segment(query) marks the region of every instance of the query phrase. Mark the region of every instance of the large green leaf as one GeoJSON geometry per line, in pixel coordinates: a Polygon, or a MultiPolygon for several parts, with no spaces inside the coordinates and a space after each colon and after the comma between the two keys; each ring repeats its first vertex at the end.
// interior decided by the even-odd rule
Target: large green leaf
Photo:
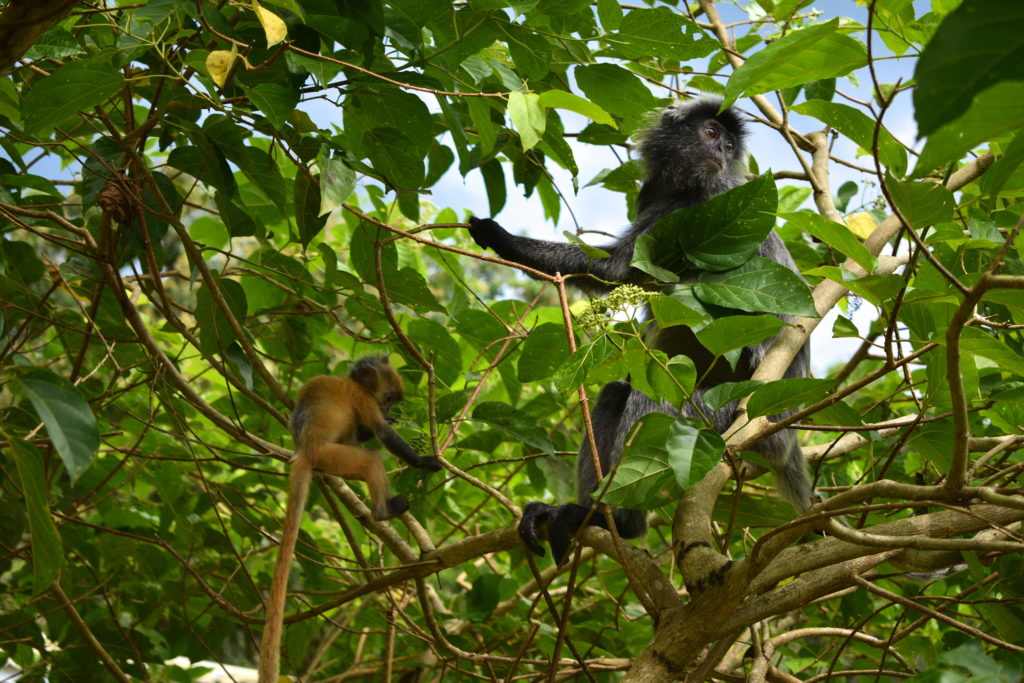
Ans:
{"type": "MultiPolygon", "coordinates": [[[[207,355],[226,352],[231,344],[237,341],[235,333],[228,320],[214,299],[211,290],[205,284],[197,291],[195,315],[199,328],[200,347],[203,353],[207,355]]],[[[240,324],[244,324],[248,306],[244,289],[236,280],[218,277],[216,281],[220,291],[231,314],[240,324]]]]}
{"type": "Polygon", "coordinates": [[[1019,29],[1024,23],[1024,4],[1016,0],[967,0],[944,19],[920,56],[914,74],[917,85],[913,94],[915,114],[920,136],[929,136],[942,126],[959,118],[982,91],[999,82],[1024,80],[1024,33],[1019,29]]]}
{"type": "Polygon", "coordinates": [[[545,323],[530,332],[523,346],[518,365],[518,375],[521,382],[533,382],[551,377],[570,356],[565,326],[557,323],[545,323]]]}
{"type": "Polygon", "coordinates": [[[710,271],[728,270],[742,265],[756,253],[774,225],[777,196],[773,178],[767,174],[696,206],[680,208],[660,220],[650,233],[658,246],[655,252],[664,256],[657,264],[677,274],[692,268],[710,271]]]}
{"type": "Polygon", "coordinates": [[[301,244],[306,248],[327,222],[327,217],[321,214],[321,192],[319,179],[311,176],[310,171],[306,168],[298,168],[296,174],[293,185],[293,199],[295,210],[295,217],[301,244]]]}
{"type": "Polygon", "coordinates": [[[425,155],[419,152],[413,140],[400,130],[389,127],[378,127],[366,132],[365,140],[368,149],[367,156],[373,164],[375,170],[382,174],[394,187],[404,189],[415,189],[420,187],[425,176],[423,160],[425,155]]]}
{"type": "Polygon", "coordinates": [[[681,489],[686,490],[695,483],[700,481],[707,473],[717,465],[725,451],[725,440],[714,431],[706,428],[699,429],[686,422],[678,420],[671,425],[666,445],[669,463],[672,468],[677,483],[681,489]]]}
{"type": "Polygon", "coordinates": [[[473,420],[486,423],[502,432],[514,442],[520,442],[542,452],[551,454],[554,450],[553,445],[544,430],[537,425],[536,419],[515,409],[507,404],[495,402],[485,402],[477,405],[472,414],[473,420]]]}
{"type": "Polygon", "coordinates": [[[707,303],[753,313],[766,313],[789,314],[808,317],[818,316],[808,285],[796,274],[786,267],[769,259],[754,257],[738,268],[718,273],[702,273],[695,287],[697,298],[707,303]]]}
{"type": "Polygon", "coordinates": [[[653,413],[641,417],[628,439],[623,456],[613,473],[605,472],[605,477],[611,477],[609,481],[600,485],[599,491],[605,491],[601,499],[612,506],[649,511],[670,501],[671,496],[665,496],[665,487],[674,481],[666,446],[675,418],[665,414],[653,413]]]}
{"type": "MultiPolygon", "coordinates": [[[[793,107],[793,111],[813,117],[829,125],[858,144],[863,149],[869,153],[873,150],[873,143],[875,135],[875,121],[860,110],[844,104],[819,100],[809,100],[793,107]]],[[[905,175],[907,168],[907,153],[901,144],[884,128],[878,130],[878,141],[879,159],[890,172],[898,176],[905,175]]]]}
{"type": "Polygon", "coordinates": [[[54,70],[48,76],[38,77],[25,97],[22,109],[26,130],[40,135],[56,127],[64,128],[79,121],[78,112],[86,112],[101,104],[125,87],[125,77],[111,64],[98,58],[70,62],[54,70]]]}
{"type": "Polygon", "coordinates": [[[278,83],[262,83],[247,89],[250,99],[264,114],[271,123],[279,130],[284,128],[299,102],[299,93],[278,83]]]}
{"type": "Polygon", "coordinates": [[[496,22],[496,26],[504,36],[510,55],[522,74],[528,79],[542,79],[551,70],[552,50],[550,43],[541,35],[525,29],[516,24],[501,22],[496,22]]]}
{"type": "Polygon", "coordinates": [[[628,119],[639,121],[643,116],[657,105],[657,100],[651,92],[636,75],[621,67],[613,64],[595,64],[576,67],[574,72],[577,83],[590,100],[609,113],[628,119]]]}
{"type": "Polygon", "coordinates": [[[32,552],[33,593],[37,595],[47,590],[59,574],[64,562],[62,542],[58,531],[51,517],[43,455],[34,446],[13,438],[4,450],[13,461],[27,514],[32,552]]]}
{"type": "Polygon", "coordinates": [[[834,385],[833,380],[808,378],[800,378],[782,379],[765,385],[754,391],[747,402],[747,409],[749,417],[756,417],[764,415],[775,415],[798,407],[803,404],[816,402],[826,397],[831,391],[834,385]]]}
{"type": "Polygon", "coordinates": [[[806,232],[855,261],[869,273],[874,271],[877,266],[877,260],[846,226],[831,221],[818,214],[808,211],[780,213],[779,216],[793,225],[802,232],[806,232]]]}
{"type": "Polygon", "coordinates": [[[930,135],[915,168],[915,175],[923,175],[935,168],[961,159],[966,153],[984,143],[998,139],[1004,135],[1019,132],[1024,126],[1024,80],[1015,82],[1003,82],[977,94],[974,98],[967,112],[954,121],[941,126],[930,135]]]}
{"type": "Polygon", "coordinates": [[[718,45],[698,26],[667,7],[656,7],[652,9],[634,9],[625,14],[617,31],[605,37],[607,42],[624,55],[633,59],[642,59],[657,57],[673,60],[688,60],[706,56],[717,49],[718,45]]]}
{"type": "Polygon", "coordinates": [[[100,441],[99,428],[93,411],[77,389],[66,380],[47,370],[31,369],[19,377],[18,382],[24,395],[28,397],[40,419],[45,426],[50,439],[60,456],[72,481],[77,480],[90,466],[99,449],[100,441]]]}
{"type": "Polygon", "coordinates": [[[509,94],[508,109],[509,115],[514,127],[520,135],[522,147],[524,151],[534,147],[542,136],[545,128],[545,117],[543,109],[539,102],[539,96],[534,93],[525,93],[516,91],[509,94]]]}
{"type": "Polygon", "coordinates": [[[952,193],[944,187],[934,183],[919,181],[898,181],[890,179],[887,184],[894,201],[902,216],[912,228],[920,228],[951,220],[956,202],[952,193]]]}
{"type": "Polygon", "coordinates": [[[557,108],[569,110],[585,116],[598,123],[614,125],[614,121],[610,115],[597,105],[575,94],[562,90],[547,90],[539,94],[541,107],[550,108],[557,108]]]}
{"type": "Polygon", "coordinates": [[[715,355],[720,356],[732,350],[741,349],[758,343],[775,335],[786,324],[774,315],[748,315],[744,316],[728,316],[714,321],[695,334],[701,344],[715,355]]]}
{"type": "Polygon", "coordinates": [[[962,352],[987,358],[995,363],[1004,370],[1024,378],[1024,359],[1008,345],[994,336],[974,327],[967,327],[961,331],[960,345],[962,352]]]}
{"type": "Polygon", "coordinates": [[[839,19],[834,19],[828,22],[794,30],[751,56],[733,73],[726,85],[724,106],[729,106],[741,96],[757,94],[811,82],[845,75],[866,64],[866,50],[863,44],[839,31],[839,19]]]}

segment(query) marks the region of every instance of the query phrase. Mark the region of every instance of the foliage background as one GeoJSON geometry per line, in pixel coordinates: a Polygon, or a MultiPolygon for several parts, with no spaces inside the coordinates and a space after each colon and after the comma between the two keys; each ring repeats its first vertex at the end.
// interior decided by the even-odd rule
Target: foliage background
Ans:
{"type": "MultiPolygon", "coordinates": [[[[1024,8],[1011,0],[889,0],[853,5],[848,18],[798,0],[756,0],[726,26],[714,2],[621,5],[613,0],[359,0],[268,0],[264,3],[154,0],[142,2],[9,2],[0,9],[4,76],[0,81],[0,468],[1,651],[29,680],[194,680],[197,661],[252,665],[283,512],[290,398],[307,377],[344,371],[355,356],[388,352],[407,383],[400,433],[447,463],[444,473],[396,472],[392,484],[413,499],[412,514],[391,524],[371,522],[358,485],[322,481],[303,523],[286,634],[285,670],[311,680],[504,680],[551,677],[817,680],[836,675],[925,680],[1017,680],[1024,669],[1021,548],[1024,367],[1021,359],[1024,156],[1024,8]],[[799,402],[809,407],[796,418],[827,504],[796,524],[762,478],[735,487],[717,449],[652,428],[607,495],[658,502],[646,548],[591,530],[568,570],[526,556],[513,529],[522,503],[571,499],[572,456],[584,434],[584,407],[602,382],[625,377],[679,403],[693,377],[642,347],[637,325],[599,307],[575,326],[563,280],[528,281],[471,244],[457,196],[440,206],[430,192],[448,170],[483,177],[491,215],[502,211],[511,185],[557,221],[580,183],[600,183],[631,207],[642,175],[627,145],[650,111],[694,90],[738,98],[756,136],[779,136],[792,151],[785,159],[753,159],[769,188],[778,228],[812,285],[818,313],[840,308],[833,336],[860,338],[860,347],[826,376],[801,384],[765,384],[749,400],[766,414],[799,402]],[[910,150],[886,131],[886,112],[910,99],[923,143],[910,150]],[[613,149],[621,165],[580,171],[574,156],[583,144],[613,149]],[[880,63],[901,58],[913,80],[880,82],[880,63]],[[848,315],[857,305],[878,311],[868,334],[859,336],[848,315]],[[901,574],[964,564],[967,568],[927,584],[901,574]],[[803,535],[838,513],[850,526],[825,537],[803,535]],[[829,156],[835,135],[859,146],[857,159],[829,156]],[[834,188],[828,178],[841,165],[858,180],[834,188]],[[327,125],[308,113],[326,104],[337,113],[327,125]],[[572,175],[569,188],[551,182],[556,166],[572,175]],[[852,83],[870,88],[867,100],[847,95],[852,83]],[[677,551],[705,542],[697,559],[677,551]]],[[[680,292],[654,302],[660,318],[704,327],[711,319],[680,292]]],[[[773,381],[819,317],[788,330],[758,379],[773,381]]],[[[764,422],[752,419],[727,440],[733,455],[763,435],[764,422]]],[[[748,302],[766,283],[742,280],[748,302]]]]}

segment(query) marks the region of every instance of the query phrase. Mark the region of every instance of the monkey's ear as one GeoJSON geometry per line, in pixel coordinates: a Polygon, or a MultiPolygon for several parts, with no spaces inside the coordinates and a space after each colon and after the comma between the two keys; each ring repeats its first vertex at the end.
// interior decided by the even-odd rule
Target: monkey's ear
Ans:
{"type": "Polygon", "coordinates": [[[379,388],[381,379],[380,372],[378,368],[379,365],[387,365],[387,360],[373,359],[362,359],[352,366],[349,376],[360,385],[366,389],[371,393],[375,393],[379,388]]]}

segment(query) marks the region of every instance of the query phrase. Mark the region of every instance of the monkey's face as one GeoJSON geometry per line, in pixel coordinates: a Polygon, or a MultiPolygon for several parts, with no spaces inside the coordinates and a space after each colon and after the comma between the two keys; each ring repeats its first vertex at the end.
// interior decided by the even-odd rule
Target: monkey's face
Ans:
{"type": "Polygon", "coordinates": [[[720,100],[710,98],[695,100],[674,105],[664,110],[657,123],[646,130],[639,145],[647,171],[645,182],[655,182],[661,191],[669,194],[677,192],[687,193],[692,200],[703,201],[741,183],[745,164],[744,131],[743,123],[732,108],[719,112],[720,100]]]}
{"type": "Polygon", "coordinates": [[[716,176],[726,170],[736,159],[739,143],[738,138],[716,119],[708,119],[695,126],[696,137],[697,163],[704,166],[704,171],[712,176],[716,176]]]}
{"type": "Polygon", "coordinates": [[[382,411],[389,420],[393,420],[389,413],[390,410],[393,406],[402,401],[403,395],[401,388],[390,388],[381,395],[378,400],[382,411]]]}

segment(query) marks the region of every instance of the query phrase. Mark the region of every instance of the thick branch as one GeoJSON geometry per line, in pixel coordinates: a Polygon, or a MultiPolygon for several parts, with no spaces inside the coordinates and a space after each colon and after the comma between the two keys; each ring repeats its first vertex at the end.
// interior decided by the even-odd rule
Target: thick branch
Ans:
{"type": "Polygon", "coordinates": [[[11,0],[0,12],[0,75],[6,74],[12,64],[24,54],[38,38],[52,26],[69,15],[74,7],[79,4],[81,0],[11,0]]]}

